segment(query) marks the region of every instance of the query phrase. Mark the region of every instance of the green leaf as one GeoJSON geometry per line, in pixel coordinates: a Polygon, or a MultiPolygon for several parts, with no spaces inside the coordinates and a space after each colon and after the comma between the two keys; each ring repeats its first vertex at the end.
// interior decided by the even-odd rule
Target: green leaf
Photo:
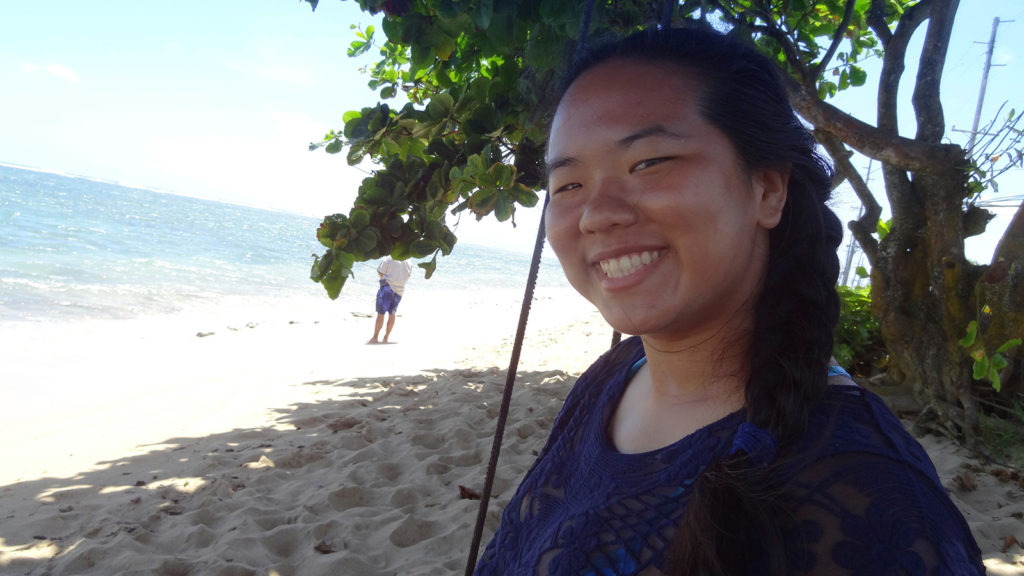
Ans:
{"type": "Polygon", "coordinates": [[[966,330],[966,335],[961,339],[959,341],[960,346],[968,348],[974,345],[978,331],[978,321],[973,320],[968,323],[966,330]]]}
{"type": "Polygon", "coordinates": [[[347,51],[347,55],[350,57],[356,57],[361,55],[367,52],[373,45],[368,42],[360,40],[354,40],[350,45],[347,51]]]}
{"type": "Polygon", "coordinates": [[[989,361],[987,356],[983,356],[979,359],[976,359],[973,365],[973,378],[976,380],[981,380],[985,379],[989,371],[989,361]]]}
{"type": "Polygon", "coordinates": [[[430,261],[417,263],[417,266],[425,270],[425,279],[430,279],[435,271],[436,267],[437,258],[436,253],[430,261]]]}
{"type": "Polygon", "coordinates": [[[892,219],[885,221],[879,219],[876,229],[880,240],[884,239],[890,232],[892,223],[892,219]]]}
{"type": "MultiPolygon", "coordinates": [[[[321,279],[320,282],[324,287],[330,299],[333,300],[337,299],[349,275],[340,270],[336,272],[332,272],[321,279]]],[[[352,272],[349,270],[345,272],[352,272]]]]}
{"type": "Polygon", "coordinates": [[[504,188],[511,187],[515,180],[516,171],[514,166],[499,163],[492,166],[491,170],[489,170],[494,176],[496,186],[504,188]]]}
{"type": "Polygon", "coordinates": [[[991,382],[993,389],[997,392],[1001,392],[1001,378],[996,370],[990,370],[988,378],[991,382]]]}
{"type": "Polygon", "coordinates": [[[350,218],[351,226],[356,229],[364,228],[369,225],[370,217],[369,212],[363,209],[356,208],[351,211],[350,218]]]}
{"type": "Polygon", "coordinates": [[[361,230],[352,245],[353,248],[363,255],[375,249],[380,238],[380,233],[377,229],[368,227],[361,230]]]}
{"type": "Polygon", "coordinates": [[[434,120],[440,120],[448,118],[452,110],[454,104],[454,100],[450,94],[441,92],[432,96],[426,107],[426,113],[428,117],[434,120]]]}
{"type": "Polygon", "coordinates": [[[510,190],[516,202],[525,207],[530,208],[536,205],[539,199],[539,197],[537,193],[531,189],[521,184],[517,184],[510,190]]]}
{"type": "Polygon", "coordinates": [[[341,151],[343,147],[342,140],[336,139],[327,144],[325,151],[330,154],[335,154],[341,151]]]}
{"type": "Polygon", "coordinates": [[[995,354],[1004,354],[1016,347],[1022,344],[1022,338],[1015,338],[1008,340],[1004,343],[996,350],[995,354]]]}
{"type": "Polygon", "coordinates": [[[865,279],[869,279],[870,275],[866,268],[863,266],[858,266],[855,271],[856,275],[860,278],[865,279]]]}
{"type": "Polygon", "coordinates": [[[497,190],[493,188],[480,188],[469,198],[469,207],[472,211],[479,219],[493,211],[497,200],[497,190]]]}
{"type": "Polygon", "coordinates": [[[867,77],[867,72],[857,66],[851,65],[850,68],[850,84],[855,87],[862,86],[866,83],[867,77]]]}
{"type": "Polygon", "coordinates": [[[843,70],[840,74],[840,77],[838,87],[839,91],[847,89],[850,86],[849,73],[847,70],[843,70]]]}
{"type": "Polygon", "coordinates": [[[512,215],[514,211],[514,204],[510,196],[506,194],[498,193],[495,198],[494,211],[496,217],[499,221],[503,222],[509,219],[512,215]]]}
{"type": "Polygon", "coordinates": [[[466,165],[468,171],[465,175],[469,177],[478,177],[487,171],[483,158],[478,154],[468,157],[466,165]]]}
{"type": "Polygon", "coordinates": [[[432,253],[436,250],[436,246],[429,242],[422,240],[417,240],[410,245],[410,254],[415,258],[424,258],[432,253]]]}

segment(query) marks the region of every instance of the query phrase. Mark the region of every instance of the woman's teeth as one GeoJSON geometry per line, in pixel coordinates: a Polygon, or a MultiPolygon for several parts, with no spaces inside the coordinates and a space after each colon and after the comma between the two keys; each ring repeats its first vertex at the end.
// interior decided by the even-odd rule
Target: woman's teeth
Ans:
{"type": "Polygon", "coordinates": [[[600,266],[603,272],[610,278],[619,278],[629,275],[633,273],[657,259],[660,255],[659,251],[643,251],[645,252],[626,255],[617,258],[600,261],[600,266]]]}

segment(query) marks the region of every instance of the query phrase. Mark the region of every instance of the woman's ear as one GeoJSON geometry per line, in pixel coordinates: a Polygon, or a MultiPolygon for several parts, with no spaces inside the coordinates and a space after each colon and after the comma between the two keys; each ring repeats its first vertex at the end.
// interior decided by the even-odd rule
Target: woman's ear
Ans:
{"type": "Polygon", "coordinates": [[[759,194],[758,215],[758,224],[765,229],[773,229],[779,222],[787,199],[789,172],[789,165],[782,168],[774,168],[757,171],[752,175],[754,190],[759,194]]]}

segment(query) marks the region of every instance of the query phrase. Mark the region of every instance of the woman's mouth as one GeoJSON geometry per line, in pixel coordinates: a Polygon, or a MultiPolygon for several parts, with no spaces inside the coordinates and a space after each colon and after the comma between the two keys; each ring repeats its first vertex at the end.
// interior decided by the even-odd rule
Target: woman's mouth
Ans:
{"type": "Polygon", "coordinates": [[[642,268],[658,259],[661,254],[658,250],[633,253],[600,261],[599,264],[603,272],[610,278],[619,278],[627,276],[634,273],[642,268]]]}

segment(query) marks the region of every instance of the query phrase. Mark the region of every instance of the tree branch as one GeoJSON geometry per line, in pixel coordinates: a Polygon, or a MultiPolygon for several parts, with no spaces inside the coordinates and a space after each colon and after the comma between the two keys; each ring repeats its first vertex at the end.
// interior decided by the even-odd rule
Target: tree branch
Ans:
{"type": "Polygon", "coordinates": [[[834,56],[844,38],[846,32],[849,27],[854,11],[856,0],[847,0],[842,21],[837,28],[830,45],[826,53],[817,64],[811,67],[809,72],[814,78],[818,78],[834,56]]]}
{"type": "Polygon", "coordinates": [[[815,131],[816,137],[829,154],[835,163],[837,170],[850,184],[865,209],[864,214],[857,220],[849,222],[848,226],[867,257],[872,267],[876,265],[878,254],[878,242],[872,234],[876,229],[882,210],[868,187],[866,183],[850,161],[852,154],[834,134],[821,131],[815,131]]]}
{"type": "Polygon", "coordinates": [[[749,32],[758,32],[776,41],[784,53],[786,61],[799,77],[804,84],[815,85],[815,79],[804,65],[788,36],[777,25],[770,10],[766,11],[761,3],[756,4],[754,11],[765,24],[761,26],[749,23],[744,20],[717,0],[709,0],[709,4],[718,10],[725,20],[733,26],[745,29],[749,32]]]}
{"type": "Polygon", "coordinates": [[[900,19],[896,29],[885,49],[877,96],[877,120],[879,129],[894,134],[898,133],[898,99],[899,83],[905,68],[906,49],[913,34],[917,29],[929,16],[933,0],[926,0],[906,10],[900,19]]]}
{"type": "Polygon", "coordinates": [[[945,132],[944,116],[940,96],[941,78],[946,58],[955,14],[960,0],[936,0],[933,4],[921,55],[912,99],[917,121],[917,139],[930,142],[940,142],[945,132]]]}
{"type": "Polygon", "coordinates": [[[1002,236],[994,251],[991,263],[992,268],[1004,264],[1008,266],[1014,262],[1024,261],[1024,202],[1018,208],[1013,219],[1002,236]]]}
{"type": "Polygon", "coordinates": [[[963,156],[960,147],[955,145],[923,142],[901,137],[896,133],[879,129],[856,118],[821,100],[816,91],[800,86],[793,78],[782,76],[793,105],[797,112],[817,129],[833,134],[850,147],[867,156],[907,171],[925,171],[935,168],[937,162],[945,164],[963,163],[963,156]]]}
{"type": "Polygon", "coordinates": [[[892,33],[889,29],[885,18],[886,6],[886,0],[872,0],[867,19],[868,24],[882,43],[883,49],[887,50],[889,41],[892,37],[892,33]]]}

